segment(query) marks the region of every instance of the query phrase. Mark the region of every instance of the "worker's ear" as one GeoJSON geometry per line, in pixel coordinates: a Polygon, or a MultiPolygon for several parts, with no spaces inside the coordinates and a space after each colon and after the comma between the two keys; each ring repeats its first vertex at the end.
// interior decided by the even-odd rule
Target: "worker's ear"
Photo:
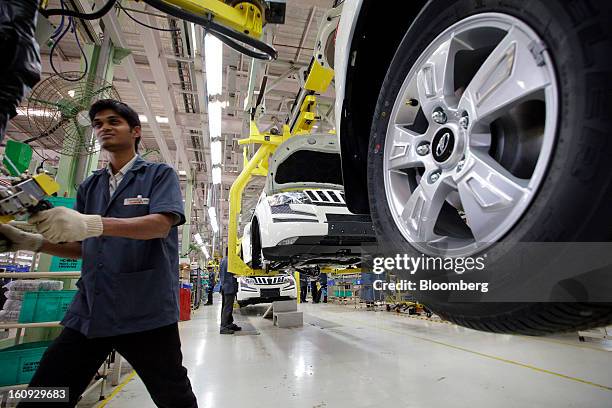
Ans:
{"type": "Polygon", "coordinates": [[[135,138],[140,137],[142,132],[141,126],[134,126],[132,129],[132,136],[135,138]]]}

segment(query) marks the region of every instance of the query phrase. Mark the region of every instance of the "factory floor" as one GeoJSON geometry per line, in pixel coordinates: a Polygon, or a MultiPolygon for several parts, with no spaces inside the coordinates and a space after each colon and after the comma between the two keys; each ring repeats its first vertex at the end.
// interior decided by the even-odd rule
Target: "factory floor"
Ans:
{"type": "MultiPolygon", "coordinates": [[[[239,335],[219,335],[219,301],[215,305],[202,307],[193,313],[190,321],[180,323],[184,362],[201,408],[218,407],[300,407],[317,408],[340,407],[412,407],[419,408],[492,407],[496,408],[513,407],[612,407],[612,342],[596,340],[579,343],[576,334],[541,338],[482,333],[442,322],[433,322],[391,313],[330,304],[303,304],[299,307],[304,313],[304,327],[282,330],[260,316],[266,307],[250,307],[234,314],[237,323],[248,329],[239,335]]],[[[120,387],[101,405],[109,408],[128,407],[155,407],[138,375],[126,375],[120,387]]]]}

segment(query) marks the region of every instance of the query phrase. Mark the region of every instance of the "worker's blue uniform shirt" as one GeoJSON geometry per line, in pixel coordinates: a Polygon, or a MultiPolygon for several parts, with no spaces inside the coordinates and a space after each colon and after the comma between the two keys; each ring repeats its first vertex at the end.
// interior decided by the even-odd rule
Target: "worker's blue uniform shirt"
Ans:
{"type": "Polygon", "coordinates": [[[106,169],[96,171],[79,186],[75,209],[84,214],[98,214],[104,217],[130,218],[159,213],[171,213],[176,215],[178,220],[165,238],[142,240],[104,236],[86,239],[82,243],[82,275],[77,284],[79,289],[61,324],[79,331],[88,337],[106,337],[149,330],[177,322],[179,318],[178,239],[177,226],[185,222],[183,202],[178,178],[174,170],[166,164],[150,163],[138,157],[111,197],[109,191],[109,175],[106,169]]]}
{"type": "Polygon", "coordinates": [[[227,257],[222,259],[220,266],[220,277],[221,289],[223,293],[227,295],[236,294],[238,290],[238,283],[236,278],[234,274],[230,272],[228,272],[227,268],[228,262],[227,257]]]}

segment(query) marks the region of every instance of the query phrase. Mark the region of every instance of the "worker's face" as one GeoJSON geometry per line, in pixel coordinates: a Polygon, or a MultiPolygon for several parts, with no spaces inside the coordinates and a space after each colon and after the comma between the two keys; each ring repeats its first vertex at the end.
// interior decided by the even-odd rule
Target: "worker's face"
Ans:
{"type": "Polygon", "coordinates": [[[115,152],[129,150],[135,151],[135,140],[141,136],[141,129],[138,125],[131,129],[126,120],[117,114],[114,110],[107,109],[101,111],[96,114],[92,123],[94,131],[101,148],[111,152],[115,152]]]}

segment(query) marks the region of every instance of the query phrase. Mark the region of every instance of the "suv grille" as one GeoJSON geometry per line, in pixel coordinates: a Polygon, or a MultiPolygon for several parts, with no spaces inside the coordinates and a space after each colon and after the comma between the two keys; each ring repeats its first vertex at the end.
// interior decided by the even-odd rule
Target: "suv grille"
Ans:
{"type": "Polygon", "coordinates": [[[286,281],[284,276],[273,276],[271,277],[255,277],[255,280],[256,284],[261,285],[277,285],[282,284],[286,281]]]}
{"type": "Polygon", "coordinates": [[[306,193],[314,205],[335,206],[346,206],[343,192],[336,190],[305,190],[304,192],[306,193]]]}

